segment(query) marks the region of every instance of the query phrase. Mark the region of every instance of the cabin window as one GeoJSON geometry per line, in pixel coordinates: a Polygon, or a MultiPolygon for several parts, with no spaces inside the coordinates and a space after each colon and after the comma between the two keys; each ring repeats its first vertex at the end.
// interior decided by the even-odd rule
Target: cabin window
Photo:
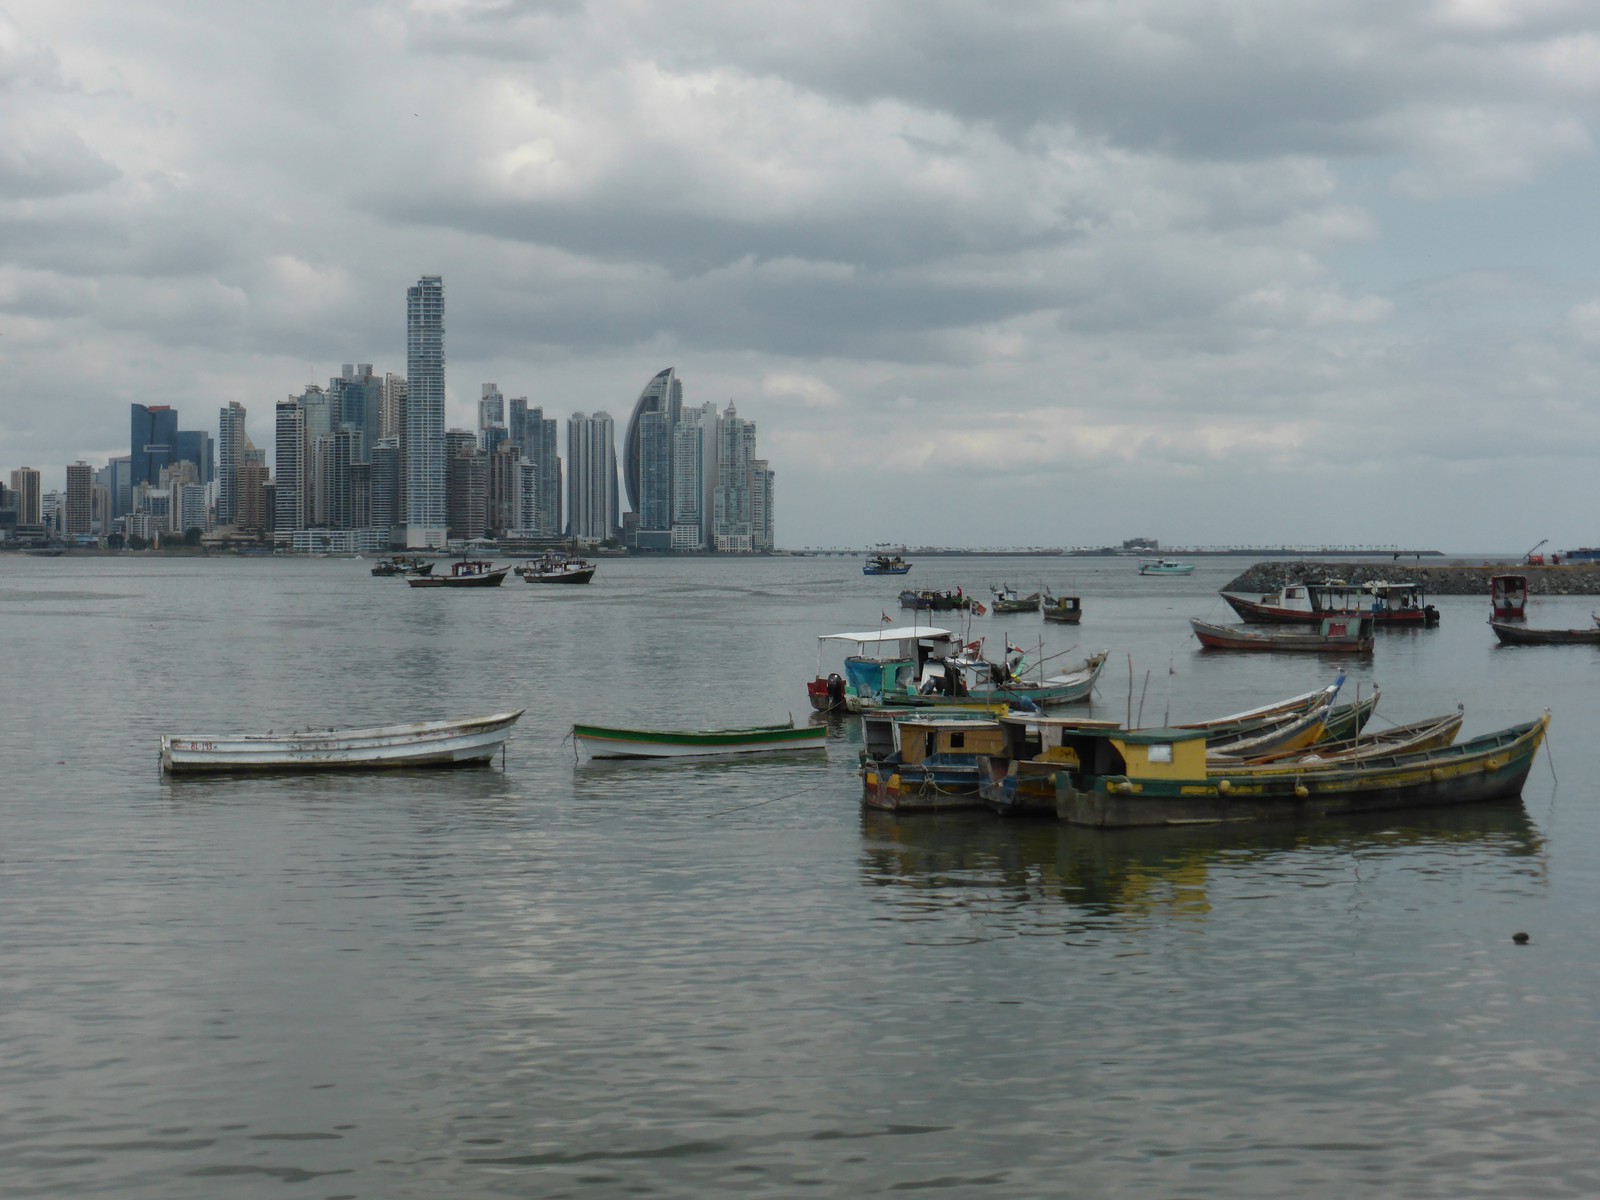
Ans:
{"type": "Polygon", "coordinates": [[[1149,746],[1148,760],[1153,763],[1171,764],[1173,760],[1173,744],[1153,744],[1149,746]]]}
{"type": "Polygon", "coordinates": [[[964,748],[964,740],[965,734],[961,732],[955,732],[950,735],[950,748],[953,750],[960,750],[964,748]]]}

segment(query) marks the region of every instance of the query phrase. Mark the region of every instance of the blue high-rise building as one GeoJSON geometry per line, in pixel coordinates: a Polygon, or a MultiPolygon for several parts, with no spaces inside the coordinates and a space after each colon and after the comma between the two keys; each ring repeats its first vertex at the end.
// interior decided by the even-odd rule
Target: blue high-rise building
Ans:
{"type": "Polygon", "coordinates": [[[215,477],[215,442],[209,431],[177,431],[173,461],[187,461],[195,465],[197,481],[202,486],[211,484],[215,477]]]}
{"type": "Polygon", "coordinates": [[[165,405],[149,406],[133,402],[131,409],[130,455],[132,467],[132,484],[135,488],[142,483],[155,487],[160,485],[161,471],[172,463],[177,456],[176,449],[178,438],[178,415],[175,409],[165,405]]]}

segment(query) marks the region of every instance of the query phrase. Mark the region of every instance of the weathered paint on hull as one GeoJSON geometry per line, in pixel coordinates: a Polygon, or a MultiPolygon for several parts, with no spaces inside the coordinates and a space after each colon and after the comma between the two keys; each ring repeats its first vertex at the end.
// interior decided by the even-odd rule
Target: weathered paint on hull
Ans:
{"type": "MultiPolygon", "coordinates": [[[[1282,608],[1222,592],[1222,597],[1247,624],[1318,625],[1325,617],[1347,615],[1345,610],[1329,610],[1309,611],[1282,608]]],[[[1373,612],[1362,610],[1360,614],[1372,616],[1376,625],[1387,627],[1406,627],[1425,628],[1437,623],[1437,612],[1430,613],[1427,608],[1405,610],[1380,610],[1373,612]]],[[[1356,615],[1353,610],[1348,615],[1356,615]]]]}
{"type": "Polygon", "coordinates": [[[1379,763],[1329,771],[1229,779],[1224,772],[1207,780],[1137,783],[1116,778],[1092,779],[1084,788],[1066,771],[1056,775],[1057,818],[1071,824],[1098,827],[1121,827],[1300,819],[1401,809],[1463,805],[1519,797],[1548,722],[1548,714],[1516,742],[1458,758],[1425,754],[1393,764],[1379,763]]]}
{"type": "Polygon", "coordinates": [[[913,768],[904,772],[900,768],[869,765],[863,768],[863,801],[868,807],[897,812],[936,812],[977,810],[984,806],[978,792],[977,769],[948,768],[931,770],[913,768]]]}
{"type": "Polygon", "coordinates": [[[160,758],[162,769],[169,773],[228,773],[274,771],[365,770],[462,766],[487,763],[501,750],[521,711],[459,722],[428,722],[359,730],[273,735],[162,736],[160,758]]]}

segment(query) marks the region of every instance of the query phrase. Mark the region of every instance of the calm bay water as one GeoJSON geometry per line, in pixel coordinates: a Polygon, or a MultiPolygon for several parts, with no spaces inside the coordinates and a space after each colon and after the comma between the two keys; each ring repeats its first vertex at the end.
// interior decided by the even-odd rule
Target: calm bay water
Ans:
{"type": "MultiPolygon", "coordinates": [[[[839,722],[823,756],[711,765],[589,764],[564,736],[575,719],[699,727],[806,716],[818,634],[900,621],[896,579],[863,579],[858,559],[606,561],[590,588],[506,587],[483,594],[413,590],[357,561],[0,558],[0,758],[5,836],[0,857],[0,1187],[8,1196],[863,1196],[924,1189],[943,1196],[1592,1196],[1600,1193],[1600,955],[1594,915],[1600,908],[1600,652],[1588,647],[1497,648],[1482,598],[1438,597],[1439,630],[1384,634],[1372,662],[1350,666],[1347,692],[1381,686],[1380,725],[1467,707],[1467,735],[1554,711],[1552,731],[1519,805],[1298,827],[1099,833],[978,816],[894,817],[860,811],[855,722],[839,722]],[[526,707],[502,769],[339,778],[164,782],[157,769],[158,734],[370,723],[526,707]]],[[[927,586],[1072,588],[1084,595],[1085,624],[1062,630],[1027,617],[975,619],[973,629],[1071,660],[1111,650],[1095,716],[1193,720],[1322,685],[1334,663],[1199,652],[1186,617],[1231,618],[1215,593],[1247,560],[1206,560],[1190,579],[1139,579],[1127,560],[919,560],[910,580],[927,586]]],[[[1533,624],[1582,625],[1592,605],[1581,598],[1535,602],[1533,624]]]]}

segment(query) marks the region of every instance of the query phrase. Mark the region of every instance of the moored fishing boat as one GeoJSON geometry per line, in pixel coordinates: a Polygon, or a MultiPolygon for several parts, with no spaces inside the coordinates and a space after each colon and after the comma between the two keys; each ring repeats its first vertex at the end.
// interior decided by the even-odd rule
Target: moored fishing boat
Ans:
{"type": "Polygon", "coordinates": [[[825,749],[826,725],[796,726],[791,718],[788,723],[705,730],[673,730],[615,727],[580,723],[573,726],[572,734],[594,758],[698,758],[825,749]]]}
{"type": "MultiPolygon", "coordinates": [[[[1056,774],[1082,765],[1067,735],[1087,725],[1067,718],[1039,718],[1010,713],[997,719],[1005,740],[1004,752],[979,759],[980,795],[986,805],[1000,812],[1056,815],[1056,774]]],[[[1243,774],[1302,773],[1312,766],[1431,749],[1451,744],[1463,721],[1459,712],[1337,742],[1324,742],[1274,754],[1239,758],[1218,755],[1208,747],[1205,753],[1206,768],[1213,773],[1225,771],[1233,778],[1243,774]]],[[[1110,722],[1096,727],[1115,728],[1110,722]]]]}
{"type": "Polygon", "coordinates": [[[369,728],[295,731],[290,733],[165,735],[161,738],[160,762],[163,770],[172,773],[338,770],[358,770],[469,765],[489,762],[502,747],[523,709],[474,718],[426,721],[369,728]]]}
{"type": "Polygon", "coordinates": [[[1490,625],[1501,644],[1506,645],[1593,644],[1600,644],[1600,623],[1594,623],[1586,627],[1563,629],[1531,627],[1524,624],[1490,620],[1490,625]]]}
{"type": "Polygon", "coordinates": [[[1373,618],[1365,615],[1325,617],[1314,627],[1288,626],[1259,630],[1243,626],[1222,626],[1192,618],[1190,622],[1195,636],[1205,648],[1230,650],[1369,654],[1373,652],[1375,641],[1373,618]]]}
{"type": "Polygon", "coordinates": [[[979,808],[977,756],[998,751],[1003,739],[997,722],[984,713],[946,713],[893,716],[878,713],[864,720],[865,744],[860,772],[863,783],[863,803],[869,807],[897,811],[946,811],[979,808]]]}
{"type": "Polygon", "coordinates": [[[1041,672],[1024,677],[1020,673],[1026,665],[1015,647],[1009,647],[1006,664],[991,663],[974,654],[926,664],[920,686],[910,691],[885,691],[880,698],[877,706],[902,708],[917,707],[935,708],[989,706],[1047,709],[1089,700],[1109,655],[1102,651],[1069,670],[1045,675],[1041,672]]]}
{"type": "Polygon", "coordinates": [[[1371,615],[1378,627],[1431,627],[1438,624],[1439,616],[1436,607],[1426,602],[1424,589],[1418,583],[1377,581],[1358,586],[1339,579],[1286,583],[1278,592],[1261,595],[1259,600],[1225,590],[1220,594],[1245,623],[1316,625],[1329,616],[1371,615]]]}
{"type": "Polygon", "coordinates": [[[1077,625],[1081,622],[1082,614],[1081,599],[1075,595],[1054,596],[1046,588],[1041,605],[1043,617],[1046,622],[1077,625]]]}
{"type": "Polygon", "coordinates": [[[371,570],[372,576],[389,577],[412,575],[428,575],[432,572],[434,563],[415,556],[396,556],[380,560],[371,570]]]}
{"type": "Polygon", "coordinates": [[[907,626],[822,635],[818,639],[818,663],[816,677],[806,685],[810,702],[816,711],[857,713],[879,706],[884,692],[916,690],[928,660],[954,654],[962,647],[958,635],[950,630],[928,626],[907,626]],[[855,650],[845,658],[842,671],[823,672],[822,653],[831,642],[853,645],[855,650]]]}
{"type": "Polygon", "coordinates": [[[1115,827],[1292,819],[1408,808],[1465,804],[1518,797],[1551,718],[1548,712],[1533,721],[1439,748],[1328,763],[1297,763],[1292,770],[1232,773],[1205,760],[1203,739],[1174,730],[1120,731],[1077,730],[1064,735],[1063,742],[1077,760],[1055,775],[1058,818],[1072,824],[1115,827]]]}
{"type": "Polygon", "coordinates": [[[496,568],[488,561],[462,559],[452,563],[450,572],[445,575],[406,575],[406,581],[410,587],[492,587],[501,585],[510,570],[510,566],[496,568]]]}
{"type": "Polygon", "coordinates": [[[965,595],[964,590],[958,587],[955,591],[932,589],[904,589],[899,593],[898,601],[901,608],[924,611],[962,611],[969,610],[980,616],[986,614],[987,608],[974,598],[965,595]]]}
{"type": "Polygon", "coordinates": [[[1023,596],[1018,590],[1003,584],[997,588],[991,588],[993,595],[993,601],[990,608],[997,615],[1040,611],[1041,597],[1038,591],[1023,596]]]}
{"type": "Polygon", "coordinates": [[[584,559],[563,553],[551,552],[538,559],[531,559],[516,568],[515,573],[527,583],[584,584],[591,582],[596,571],[595,565],[584,559]]]}
{"type": "Polygon", "coordinates": [[[899,556],[875,555],[863,564],[862,573],[867,576],[902,575],[908,574],[913,565],[899,556]]]}

